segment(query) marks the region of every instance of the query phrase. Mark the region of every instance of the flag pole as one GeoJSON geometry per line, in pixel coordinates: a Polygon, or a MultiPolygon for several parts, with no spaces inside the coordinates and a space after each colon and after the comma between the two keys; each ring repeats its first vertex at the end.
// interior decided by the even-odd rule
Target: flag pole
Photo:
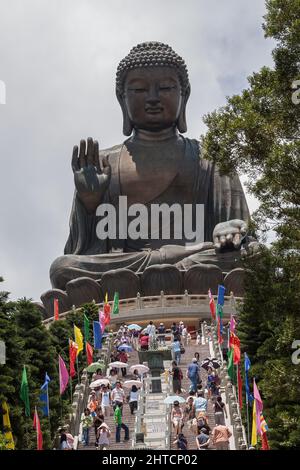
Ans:
{"type": "MultiPolygon", "coordinates": [[[[245,375],[247,375],[247,377],[245,377],[245,387],[246,385],[246,380],[247,378],[248,390],[246,390],[246,411],[247,429],[247,433],[248,449],[250,446],[250,442],[251,444],[250,437],[250,427],[249,408],[249,401],[248,397],[249,389],[249,385],[248,370],[247,372],[245,367],[245,375]]],[[[246,353],[244,353],[244,362],[245,364],[246,353]]]]}
{"type": "Polygon", "coordinates": [[[246,395],[246,405],[247,421],[247,433],[248,447],[249,449],[250,443],[250,433],[249,416],[249,406],[247,394],[246,395]]]}
{"type": "Polygon", "coordinates": [[[49,385],[47,382],[47,397],[48,413],[48,418],[50,429],[51,429],[50,411],[49,395],[49,388],[48,390],[49,385]]]}
{"type": "Polygon", "coordinates": [[[79,368],[78,360],[78,356],[77,354],[76,359],[77,370],[78,384],[80,383],[79,368]]]}
{"type": "Polygon", "coordinates": [[[71,400],[71,405],[73,402],[72,387],[72,378],[70,375],[70,382],[69,380],[70,384],[70,388],[71,400]]]}

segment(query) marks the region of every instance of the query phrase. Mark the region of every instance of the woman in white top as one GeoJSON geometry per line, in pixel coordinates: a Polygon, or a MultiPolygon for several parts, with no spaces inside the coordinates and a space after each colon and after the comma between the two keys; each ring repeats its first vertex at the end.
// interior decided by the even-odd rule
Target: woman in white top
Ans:
{"type": "Polygon", "coordinates": [[[179,434],[183,426],[183,413],[182,409],[181,409],[178,401],[174,401],[172,410],[171,415],[171,419],[176,436],[179,434]]]}
{"type": "Polygon", "coordinates": [[[110,371],[110,375],[107,377],[110,382],[111,386],[112,391],[115,388],[116,384],[116,383],[118,380],[118,375],[114,369],[111,369],[110,371]]]}
{"type": "Polygon", "coordinates": [[[138,396],[138,390],[136,386],[134,385],[133,384],[129,397],[129,405],[131,412],[132,416],[134,414],[134,410],[138,409],[137,408],[138,396]]]}
{"type": "Polygon", "coordinates": [[[104,416],[106,417],[110,416],[111,397],[110,392],[107,387],[108,386],[104,386],[102,387],[101,396],[101,406],[104,416]]]}

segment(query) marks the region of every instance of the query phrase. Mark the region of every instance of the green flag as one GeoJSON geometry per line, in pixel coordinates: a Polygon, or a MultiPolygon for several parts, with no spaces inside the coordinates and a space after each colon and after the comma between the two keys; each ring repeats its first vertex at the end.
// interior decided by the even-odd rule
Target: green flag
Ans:
{"type": "Polygon", "coordinates": [[[25,364],[24,366],[22,376],[21,388],[20,392],[20,396],[25,405],[25,415],[28,417],[30,417],[30,409],[29,396],[29,392],[27,376],[25,364]]]}
{"type": "Polygon", "coordinates": [[[223,307],[221,305],[217,304],[217,314],[222,320],[223,316],[223,307]]]}
{"type": "Polygon", "coordinates": [[[228,364],[227,368],[228,374],[232,381],[233,383],[235,380],[235,373],[233,359],[234,350],[232,347],[228,352],[228,356],[227,354],[228,360],[228,364]]]}
{"type": "Polygon", "coordinates": [[[84,339],[85,343],[89,342],[89,320],[85,314],[84,315],[84,339]]]}
{"type": "Polygon", "coordinates": [[[116,291],[114,295],[113,310],[113,314],[118,314],[119,312],[119,293],[117,292],[116,291]]]}

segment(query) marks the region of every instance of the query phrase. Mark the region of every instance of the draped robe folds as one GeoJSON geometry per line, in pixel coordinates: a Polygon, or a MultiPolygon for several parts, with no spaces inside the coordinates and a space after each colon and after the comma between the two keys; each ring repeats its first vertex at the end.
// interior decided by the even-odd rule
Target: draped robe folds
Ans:
{"type": "MultiPolygon", "coordinates": [[[[210,263],[215,264],[225,271],[235,268],[239,252],[231,253],[217,254],[214,249],[212,241],[213,228],[219,223],[234,219],[249,220],[249,213],[247,203],[239,178],[236,174],[231,176],[221,175],[215,164],[202,158],[198,141],[181,137],[183,145],[183,157],[176,174],[170,180],[167,186],[162,186],[151,200],[143,201],[143,195],[137,195],[136,202],[142,202],[149,208],[154,204],[166,203],[170,206],[175,203],[184,204],[192,204],[194,208],[196,204],[204,204],[204,241],[196,252],[189,252],[185,250],[186,239],[177,240],[152,240],[111,239],[102,240],[97,237],[96,228],[100,218],[94,214],[88,214],[75,191],[70,220],[70,233],[65,248],[65,255],[56,259],[50,269],[50,278],[53,287],[63,289],[68,281],[76,278],[85,276],[99,280],[104,272],[120,268],[126,268],[136,272],[142,272],[146,267],[157,264],[173,264],[182,269],[186,269],[196,263],[210,263]]],[[[110,203],[118,210],[119,196],[126,195],[122,193],[122,172],[124,168],[122,161],[127,141],[123,144],[101,152],[99,158],[107,154],[112,171],[112,175],[109,188],[104,197],[103,203],[110,203]]]]}

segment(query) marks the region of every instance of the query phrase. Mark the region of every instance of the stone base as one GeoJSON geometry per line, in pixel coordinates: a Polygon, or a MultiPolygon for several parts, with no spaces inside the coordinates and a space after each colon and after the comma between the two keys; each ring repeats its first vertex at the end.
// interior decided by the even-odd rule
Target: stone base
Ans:
{"type": "Polygon", "coordinates": [[[198,264],[191,267],[185,272],[172,265],[156,265],[148,267],[141,275],[135,273],[127,269],[120,269],[105,273],[102,279],[98,281],[88,278],[82,277],[68,282],[66,288],[66,292],[56,289],[49,290],[40,297],[45,308],[45,318],[53,317],[53,307],[54,299],[58,297],[59,303],[59,311],[60,313],[70,310],[72,305],[79,308],[82,304],[94,301],[98,303],[103,301],[106,292],[108,292],[109,300],[113,299],[114,292],[118,290],[120,299],[132,298],[136,298],[139,292],[144,296],[157,296],[163,291],[165,295],[182,295],[186,291],[190,294],[207,294],[209,287],[214,295],[216,294],[218,285],[224,283],[228,295],[232,290],[235,296],[243,296],[244,269],[240,268],[236,268],[225,275],[225,280],[221,270],[217,266],[209,264],[198,264]]]}

